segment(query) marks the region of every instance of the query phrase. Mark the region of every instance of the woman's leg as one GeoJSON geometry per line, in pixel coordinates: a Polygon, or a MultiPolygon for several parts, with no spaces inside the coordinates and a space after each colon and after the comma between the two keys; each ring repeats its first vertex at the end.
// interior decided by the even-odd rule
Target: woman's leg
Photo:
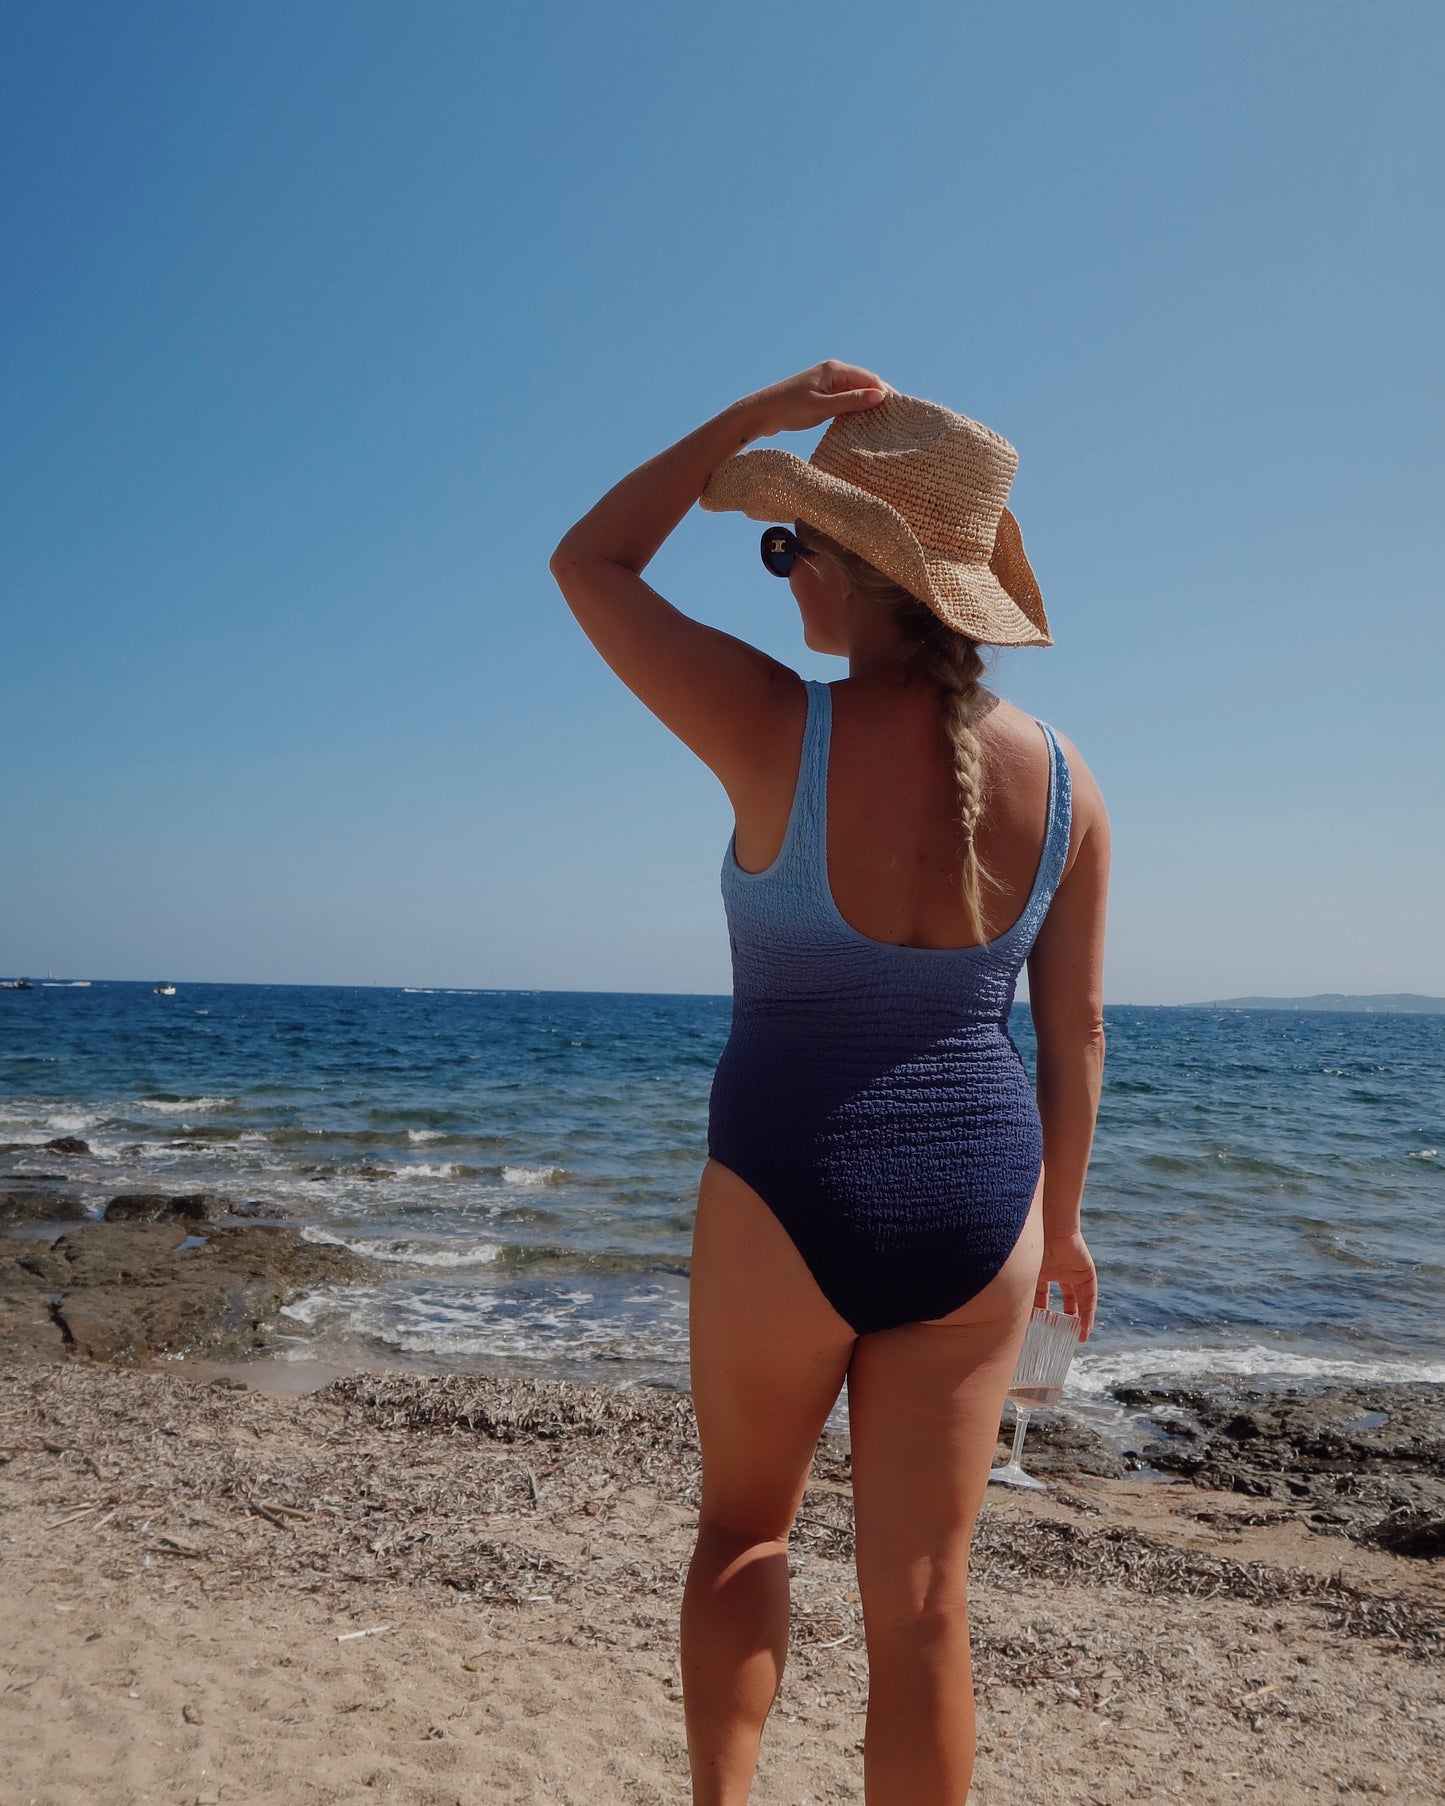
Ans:
{"type": "Polygon", "coordinates": [[[870,1689],[865,1739],[865,1794],[870,1806],[964,1806],[973,1770],[975,1735],[967,1605],[968,1554],[995,1447],[1003,1405],[1030,1310],[1042,1251],[1040,1203],[1036,1196],[1028,1223],[1006,1266],[982,1293],[948,1317],[862,1337],[856,1347],[848,1378],[858,1572],[869,1660],[870,1689]]]}
{"type": "Polygon", "coordinates": [[[789,1602],[787,1542],[822,1427],[841,1389],[856,1340],[850,1327],[828,1304],[785,1230],[754,1191],[728,1169],[709,1161],[702,1176],[693,1245],[690,1291],[691,1381],[703,1459],[700,1525],[682,1604],[682,1667],[687,1731],[695,1806],[744,1806],[753,1776],[763,1725],[779,1686],[787,1649],[789,1602]]]}

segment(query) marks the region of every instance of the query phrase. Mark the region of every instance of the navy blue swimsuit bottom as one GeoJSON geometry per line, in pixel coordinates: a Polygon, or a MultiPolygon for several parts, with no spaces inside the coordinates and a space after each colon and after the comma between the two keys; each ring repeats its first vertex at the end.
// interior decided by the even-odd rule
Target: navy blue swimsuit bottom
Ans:
{"type": "Polygon", "coordinates": [[[826,791],[831,722],[831,689],[808,681],[806,724],[797,785],[782,850],[768,869],[752,875],[739,866],[730,841],[723,868],[723,892],[734,966],[731,1031],[710,1087],[708,1154],[754,1189],[786,1229],[827,1299],[858,1335],[947,1315],[980,1292],[1004,1265],[1023,1231],[1042,1168],[1042,1134],[1036,1099],[1007,1025],[1018,977],[1061,878],[1070,838],[1071,790],[1068,763],[1053,729],[1040,722],[1051,756],[1046,835],[1031,895],[1015,925],[995,941],[958,949],[923,949],[875,941],[847,925],[833,901],[826,869],[826,791]]]}

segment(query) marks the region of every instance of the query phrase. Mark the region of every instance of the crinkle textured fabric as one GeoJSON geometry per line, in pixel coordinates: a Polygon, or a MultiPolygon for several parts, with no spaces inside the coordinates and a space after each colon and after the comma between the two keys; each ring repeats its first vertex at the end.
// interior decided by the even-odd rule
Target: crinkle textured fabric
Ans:
{"type": "Polygon", "coordinates": [[[1036,1100],[1007,1025],[1018,976],[1060,881],[1070,838],[1071,790],[1067,760],[1052,728],[1040,722],[1052,756],[1046,833],[1032,891],[1022,915],[1003,936],[979,946],[941,950],[892,945],[863,936],[843,919],[831,895],[826,869],[826,793],[832,693],[825,682],[808,682],[806,723],[798,779],[784,843],[775,863],[759,874],[743,871],[730,840],[721,877],[734,966],[731,1032],[713,1078],[709,1110],[708,1154],[753,1187],[787,1230],[827,1299],[859,1335],[945,1315],[975,1296],[1000,1271],[1023,1229],[1042,1168],[1042,1135],[1036,1100]]]}

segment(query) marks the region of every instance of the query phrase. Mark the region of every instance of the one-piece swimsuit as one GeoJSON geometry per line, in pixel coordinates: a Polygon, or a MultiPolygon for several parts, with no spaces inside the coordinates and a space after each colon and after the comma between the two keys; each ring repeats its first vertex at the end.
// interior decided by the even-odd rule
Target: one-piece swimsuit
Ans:
{"type": "Polygon", "coordinates": [[[826,1298],[858,1335],[946,1315],[976,1295],[1001,1270],[1024,1227],[1041,1172],[1043,1135],[1035,1096],[1008,1025],[1017,982],[1062,876],[1070,839],[1071,789],[1067,759],[1053,729],[1040,721],[1051,758],[1046,828],[1032,893],[1016,923],[996,940],[962,948],[928,949],[876,941],[849,926],[834,902],[827,875],[827,784],[832,698],[828,684],[808,681],[806,723],[796,788],[782,849],[767,870],[751,874],[738,865],[733,835],[721,877],[733,965],[732,1027],[710,1088],[708,1154],[752,1187],[786,1229],[826,1298]]]}

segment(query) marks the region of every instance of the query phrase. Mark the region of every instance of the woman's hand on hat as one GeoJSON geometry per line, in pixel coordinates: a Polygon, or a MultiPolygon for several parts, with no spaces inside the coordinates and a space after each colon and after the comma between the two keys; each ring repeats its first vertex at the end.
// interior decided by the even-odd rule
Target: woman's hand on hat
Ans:
{"type": "Polygon", "coordinates": [[[749,398],[749,406],[755,410],[759,421],[758,437],[780,432],[809,430],[841,414],[863,411],[877,405],[896,391],[875,374],[861,367],[830,359],[759,392],[749,398]]]}

